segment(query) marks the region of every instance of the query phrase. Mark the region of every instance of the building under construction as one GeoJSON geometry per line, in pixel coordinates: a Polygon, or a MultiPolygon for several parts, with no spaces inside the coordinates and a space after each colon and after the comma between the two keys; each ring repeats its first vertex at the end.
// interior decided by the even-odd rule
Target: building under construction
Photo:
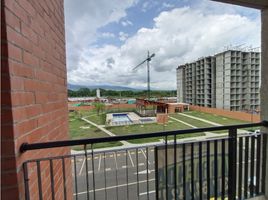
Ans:
{"type": "Polygon", "coordinates": [[[260,52],[246,52],[234,50],[228,50],[215,55],[198,59],[197,61],[178,66],[177,71],[177,94],[178,102],[183,102],[195,105],[209,107],[214,107],[224,109],[237,111],[240,110],[246,111],[259,110],[260,67],[260,52]]]}

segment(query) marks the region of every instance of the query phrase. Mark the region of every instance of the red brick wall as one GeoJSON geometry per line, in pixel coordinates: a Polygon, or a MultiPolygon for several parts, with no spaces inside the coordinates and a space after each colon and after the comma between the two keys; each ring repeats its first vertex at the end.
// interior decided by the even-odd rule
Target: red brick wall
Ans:
{"type": "Polygon", "coordinates": [[[198,106],[190,105],[190,110],[194,110],[209,113],[211,113],[227,117],[235,119],[242,120],[250,122],[260,122],[260,115],[258,114],[253,114],[237,111],[231,111],[222,109],[212,108],[198,106]]]}
{"type": "MultiPolygon", "coordinates": [[[[2,199],[24,199],[24,187],[22,175],[22,164],[25,160],[43,157],[70,153],[68,148],[35,151],[31,151],[21,154],[19,150],[20,145],[25,142],[32,143],[37,142],[68,139],[67,91],[65,46],[64,19],[63,0],[5,0],[1,2],[1,110],[1,166],[2,170],[1,179],[1,191],[2,199]]],[[[49,199],[51,193],[48,189],[48,163],[42,163],[42,175],[44,199],[49,199]]],[[[55,162],[55,181],[60,186],[56,193],[56,199],[62,199],[62,175],[60,165],[55,162]]],[[[29,175],[30,179],[31,196],[36,200],[37,190],[36,178],[32,168],[29,175]]],[[[72,192],[71,181],[70,161],[66,161],[66,171],[68,183],[67,191],[72,192]]]]}
{"type": "Polygon", "coordinates": [[[156,117],[157,121],[157,123],[162,124],[166,124],[168,121],[168,114],[164,113],[157,113],[156,117]]]}
{"type": "MultiPolygon", "coordinates": [[[[110,104],[112,105],[105,106],[105,109],[131,109],[133,108],[134,109],[136,108],[136,104],[110,104]]],[[[76,103],[69,103],[68,109],[71,110],[93,110],[94,108],[94,106],[73,106],[71,105],[76,103]]]]}

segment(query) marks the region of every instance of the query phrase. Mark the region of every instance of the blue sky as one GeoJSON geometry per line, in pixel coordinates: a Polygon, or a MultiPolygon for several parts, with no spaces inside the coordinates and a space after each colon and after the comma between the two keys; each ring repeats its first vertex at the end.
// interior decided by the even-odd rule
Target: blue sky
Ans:
{"type": "Polygon", "coordinates": [[[141,88],[146,87],[146,73],[145,66],[134,72],[131,69],[143,59],[146,57],[147,49],[156,54],[155,58],[151,61],[151,82],[153,88],[160,89],[175,89],[176,85],[176,75],[175,70],[178,65],[195,60],[203,56],[212,55],[223,50],[227,46],[245,44],[243,47],[260,47],[260,13],[256,10],[204,0],[163,0],[159,1],[149,0],[145,1],[139,0],[97,0],[79,0],[75,1],[71,0],[65,0],[65,13],[67,56],[68,82],[73,84],[88,85],[104,84],[125,86],[141,88]]]}

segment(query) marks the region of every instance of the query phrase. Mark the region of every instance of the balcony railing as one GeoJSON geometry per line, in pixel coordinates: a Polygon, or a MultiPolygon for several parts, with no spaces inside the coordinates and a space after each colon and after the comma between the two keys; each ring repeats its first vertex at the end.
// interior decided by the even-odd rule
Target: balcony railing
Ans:
{"type": "Polygon", "coordinates": [[[213,198],[245,199],[263,194],[265,188],[266,152],[267,135],[259,132],[251,133],[245,133],[245,129],[256,127],[267,126],[267,122],[192,129],[120,136],[62,141],[28,144],[21,145],[21,152],[40,149],[75,146],[83,146],[83,152],[66,155],[29,160],[23,164],[25,189],[25,199],[60,199],[55,192],[61,189],[62,199],[177,199],[209,199],[213,198]],[[228,135],[211,138],[205,138],[201,139],[197,137],[182,141],[178,139],[183,135],[206,132],[227,130],[228,135]],[[106,149],[94,148],[101,144],[109,142],[122,142],[125,146],[106,149]],[[142,143],[150,138],[156,141],[149,143],[142,143]],[[72,192],[67,189],[70,184],[72,192]],[[67,179],[71,176],[71,181],[67,179]]]}

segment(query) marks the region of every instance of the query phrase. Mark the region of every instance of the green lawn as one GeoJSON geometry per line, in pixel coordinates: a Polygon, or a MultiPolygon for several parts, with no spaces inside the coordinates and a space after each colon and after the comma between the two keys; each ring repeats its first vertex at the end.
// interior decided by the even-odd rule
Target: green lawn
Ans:
{"type": "MultiPolygon", "coordinates": [[[[108,135],[99,129],[95,127],[80,119],[77,113],[70,113],[69,116],[69,132],[71,139],[91,138],[104,137],[106,137],[110,135],[108,135]]],[[[123,145],[119,142],[111,142],[107,143],[102,143],[94,145],[95,148],[107,147],[118,146],[123,145]]],[[[79,150],[84,148],[81,146],[77,146],[72,149],[76,149],[79,150]]],[[[90,148],[90,146],[87,147],[90,148]]]]}
{"type": "MultiPolygon", "coordinates": [[[[170,116],[182,121],[183,121],[192,125],[199,128],[214,127],[214,125],[208,123],[195,119],[178,114],[170,114],[170,116]]],[[[228,132],[224,130],[222,131],[212,131],[212,133],[224,133],[228,132]]],[[[188,112],[186,113],[184,114],[186,114],[190,113],[188,112]]]]}
{"type": "Polygon", "coordinates": [[[95,114],[93,114],[86,116],[86,120],[87,119],[95,123],[96,124],[101,125],[105,125],[106,117],[106,113],[100,113],[98,116],[95,112],[95,114]]]}
{"type": "Polygon", "coordinates": [[[248,121],[246,121],[235,119],[229,118],[227,117],[214,114],[207,113],[196,111],[189,111],[184,113],[186,114],[197,117],[207,120],[224,125],[232,125],[239,124],[248,123],[248,121]]]}
{"type": "MultiPolygon", "coordinates": [[[[105,123],[106,113],[115,112],[122,112],[133,111],[133,109],[115,109],[111,110],[107,110],[99,115],[94,110],[90,111],[85,111],[73,112],[69,114],[69,131],[72,139],[104,137],[109,136],[97,128],[87,123],[80,119],[81,117],[85,117],[89,120],[99,125],[104,125],[105,123]]],[[[193,128],[184,124],[171,119],[169,121],[165,126],[156,123],[150,124],[136,125],[120,126],[106,127],[106,129],[117,135],[123,135],[136,134],[157,132],[175,130],[189,129],[193,128]]],[[[245,121],[239,120],[217,115],[195,111],[189,111],[184,113],[186,114],[208,120],[212,122],[218,123],[224,125],[233,125],[237,124],[248,123],[245,121]]],[[[188,123],[194,126],[199,128],[204,127],[212,127],[213,125],[201,121],[177,114],[171,114],[170,116],[180,120],[188,123]]],[[[142,143],[159,141],[159,139],[166,139],[163,137],[156,137],[158,138],[135,139],[128,142],[135,143],[142,143]]],[[[94,145],[94,148],[107,147],[118,146],[122,145],[121,142],[111,142],[107,143],[99,144],[94,145]]],[[[191,137],[202,136],[206,134],[202,133],[196,133],[194,134],[178,135],[176,139],[191,137]]],[[[225,133],[228,131],[217,131],[214,133],[225,133]]],[[[84,147],[76,147],[73,149],[81,149],[84,147]]],[[[173,136],[168,137],[168,139],[172,140],[173,136]]]]}
{"type": "MultiPolygon", "coordinates": [[[[187,111],[189,112],[185,112],[185,114],[201,118],[213,122],[224,125],[234,125],[239,124],[250,123],[249,121],[245,121],[236,119],[230,118],[227,117],[214,114],[207,113],[196,111],[187,111]]],[[[257,129],[259,129],[259,127],[254,127],[252,128],[246,128],[243,130],[253,131],[257,129]]]]}
{"type": "MultiPolygon", "coordinates": [[[[203,122],[199,120],[194,119],[178,114],[170,114],[169,116],[173,117],[177,119],[185,122],[191,124],[191,125],[199,128],[200,126],[200,128],[203,127],[210,127],[214,126],[208,123],[203,122]]],[[[184,113],[187,114],[189,113],[184,113]]]]}
{"type": "MultiPolygon", "coordinates": [[[[148,133],[155,132],[168,131],[175,130],[188,129],[192,127],[190,127],[181,123],[177,122],[173,120],[169,120],[169,124],[168,122],[164,127],[162,124],[153,123],[153,124],[134,125],[124,126],[120,126],[106,127],[106,129],[117,135],[124,135],[135,134],[148,133]]],[[[136,139],[129,142],[133,143],[142,143],[159,141],[159,139],[164,139],[164,137],[159,137],[161,138],[151,138],[141,139],[136,139]]],[[[181,138],[197,136],[202,136],[205,134],[203,133],[197,133],[195,134],[179,135],[178,134],[177,139],[181,138]]],[[[169,139],[173,139],[173,135],[172,137],[169,137],[169,139]]]]}

